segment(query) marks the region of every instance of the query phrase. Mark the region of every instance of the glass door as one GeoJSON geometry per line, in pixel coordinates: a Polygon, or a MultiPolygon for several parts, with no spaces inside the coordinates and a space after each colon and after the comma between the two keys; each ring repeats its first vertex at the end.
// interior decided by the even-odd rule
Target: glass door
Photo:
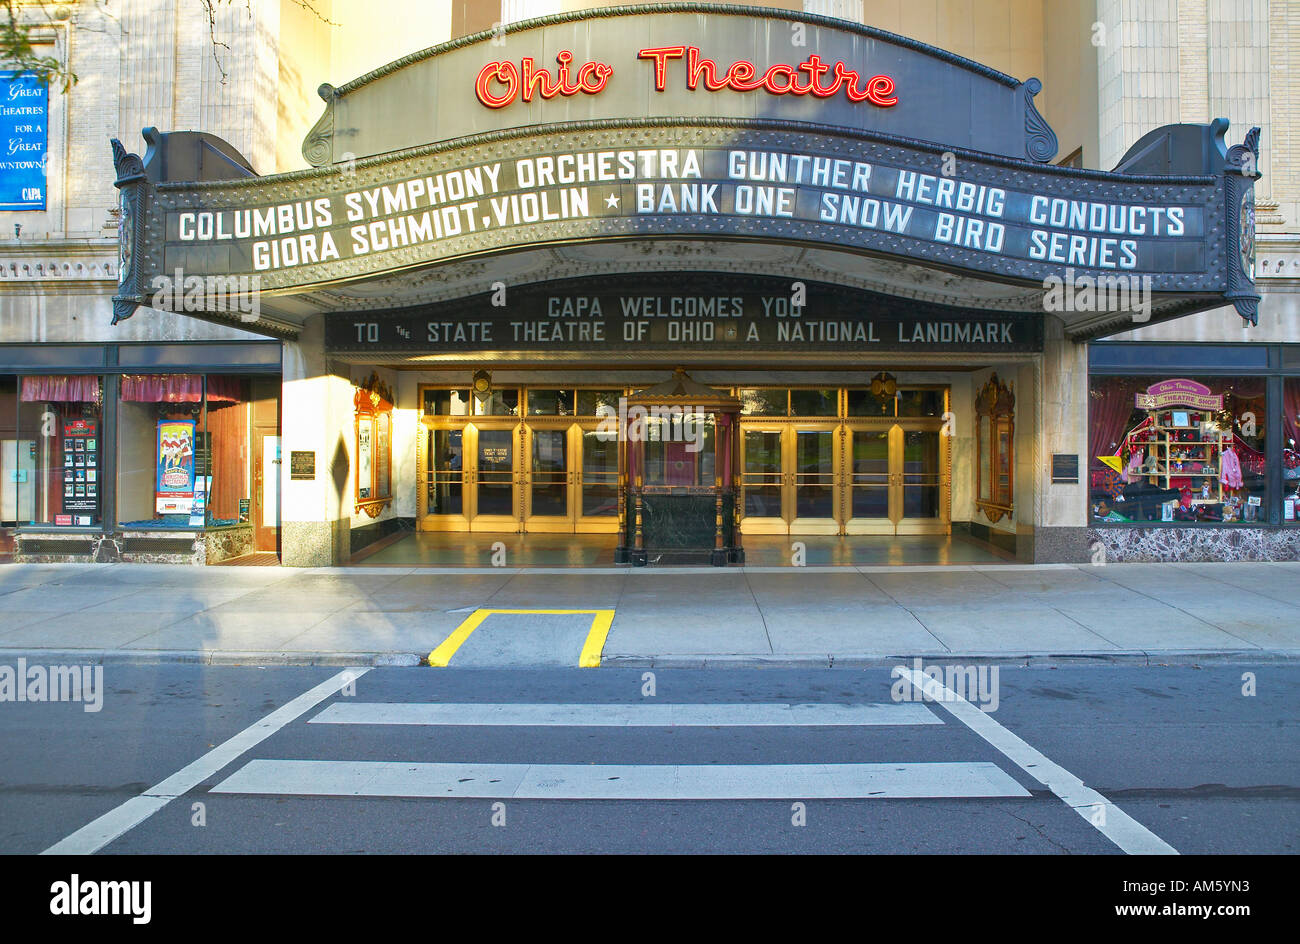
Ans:
{"type": "Polygon", "coordinates": [[[467,485],[470,480],[467,465],[472,465],[467,448],[472,431],[464,427],[448,428],[425,428],[425,451],[421,500],[423,508],[419,523],[421,529],[434,530],[469,531],[469,510],[472,504],[472,497],[468,492],[467,485]]]}
{"type": "Polygon", "coordinates": [[[784,431],[780,428],[769,428],[742,425],[741,438],[741,479],[743,508],[742,533],[753,534],[788,534],[788,524],[784,507],[786,493],[783,448],[784,431]]]}
{"type": "Polygon", "coordinates": [[[950,497],[947,468],[948,440],[942,435],[939,424],[929,420],[912,420],[895,423],[886,429],[875,425],[848,429],[850,444],[846,479],[850,490],[845,534],[896,534],[947,533],[950,528],[950,497]]]}
{"type": "Polygon", "coordinates": [[[596,423],[548,423],[544,420],[529,422],[525,435],[528,445],[523,486],[526,495],[525,532],[554,532],[615,533],[618,528],[619,443],[616,436],[597,435],[596,423]]]}
{"type": "Polygon", "coordinates": [[[577,471],[574,501],[576,516],[576,531],[613,533],[618,531],[619,444],[616,436],[598,434],[595,424],[572,427],[575,454],[574,467],[577,471]]]}
{"type": "Polygon", "coordinates": [[[949,528],[949,498],[946,487],[946,464],[944,455],[948,442],[938,428],[916,428],[909,424],[900,430],[899,466],[902,515],[897,524],[897,533],[946,533],[949,528]]]}
{"type": "Polygon", "coordinates": [[[535,428],[530,426],[524,435],[528,446],[525,483],[526,499],[525,530],[543,532],[570,532],[574,530],[573,514],[570,434],[567,427],[535,428]]]}
{"type": "Polygon", "coordinates": [[[792,534],[839,534],[837,510],[837,483],[836,426],[814,428],[791,428],[786,431],[785,450],[788,471],[787,478],[786,512],[792,534]]]}
{"type": "Polygon", "coordinates": [[[890,447],[891,429],[849,429],[849,447],[847,480],[850,493],[848,499],[848,518],[845,529],[847,534],[893,533],[898,514],[897,501],[891,502],[892,490],[890,476],[890,447]]]}
{"type": "Polygon", "coordinates": [[[839,531],[838,515],[839,493],[836,424],[819,425],[815,427],[788,425],[781,427],[742,424],[741,442],[742,494],[743,507],[742,534],[835,534],[839,531]]]}
{"type": "Polygon", "coordinates": [[[519,429],[517,425],[488,425],[486,420],[484,427],[466,426],[466,432],[470,434],[470,454],[474,461],[470,471],[472,500],[468,513],[470,531],[518,531],[521,508],[518,503],[520,474],[516,446],[519,429]]]}

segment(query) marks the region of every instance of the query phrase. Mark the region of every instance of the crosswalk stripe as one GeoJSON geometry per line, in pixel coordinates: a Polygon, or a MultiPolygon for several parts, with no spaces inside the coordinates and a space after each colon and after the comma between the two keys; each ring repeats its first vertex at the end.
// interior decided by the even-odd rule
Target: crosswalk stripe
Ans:
{"type": "Polygon", "coordinates": [[[923,673],[901,666],[893,670],[895,675],[904,677],[918,690],[939,703],[951,714],[1031,776],[1045,785],[1068,806],[1089,822],[1127,854],[1148,854],[1177,855],[1176,849],[1073,774],[1051,760],[951,689],[923,673]]]}
{"type": "Polygon", "coordinates": [[[310,720],[314,723],[392,725],[455,725],[635,727],[760,726],[841,726],[942,724],[941,719],[922,703],[802,704],[746,703],[732,704],[670,704],[656,703],[616,704],[476,703],[369,703],[335,702],[310,720]]]}
{"type": "Polygon", "coordinates": [[[358,761],[252,760],[210,791],[225,794],[380,797],[616,800],[876,799],[893,798],[1026,797],[1031,794],[995,764],[985,762],[943,763],[762,765],[560,765],[417,763],[358,761]]]}
{"type": "Polygon", "coordinates": [[[369,671],[369,666],[344,670],[296,697],[141,794],[120,804],[45,850],[42,855],[92,854],[149,818],[176,798],[186,793],[233,762],[240,756],[323,701],[345,688],[369,671]]]}

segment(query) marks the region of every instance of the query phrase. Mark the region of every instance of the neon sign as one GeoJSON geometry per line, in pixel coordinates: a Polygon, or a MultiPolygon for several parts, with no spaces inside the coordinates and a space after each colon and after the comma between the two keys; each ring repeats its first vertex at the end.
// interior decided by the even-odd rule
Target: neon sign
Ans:
{"type": "Polygon", "coordinates": [[[581,93],[596,94],[603,90],[613,73],[613,67],[605,63],[589,62],[582,65],[575,76],[571,76],[572,53],[564,49],[557,55],[558,69],[554,78],[546,68],[538,68],[531,57],[522,59],[518,69],[512,62],[502,61],[487,63],[479,73],[475,85],[476,96],[485,105],[492,108],[506,107],[520,97],[525,102],[530,102],[536,94],[548,100],[558,95],[571,96],[581,93]],[[503,88],[499,93],[493,91],[493,82],[503,88]]]}
{"type": "MultiPolygon", "coordinates": [[[[866,78],[843,62],[826,63],[815,52],[797,65],[775,63],[761,73],[755,64],[742,58],[723,70],[714,59],[702,58],[698,47],[682,45],[639,49],[638,59],[653,60],[655,89],[662,93],[667,87],[670,60],[685,60],[685,86],[693,92],[702,85],[706,91],[731,90],[741,92],[763,89],[770,94],[830,98],[842,92],[853,103],[869,102],[879,107],[891,107],[898,102],[893,78],[882,73],[866,78]]],[[[573,54],[566,49],[557,55],[558,68],[553,76],[547,68],[539,68],[531,57],[522,59],[518,67],[511,61],[488,62],[479,72],[474,86],[477,99],[489,108],[503,108],[519,100],[530,103],[536,95],[548,100],[558,95],[597,94],[604,90],[615,69],[603,62],[587,62],[573,72],[573,54]]]]}

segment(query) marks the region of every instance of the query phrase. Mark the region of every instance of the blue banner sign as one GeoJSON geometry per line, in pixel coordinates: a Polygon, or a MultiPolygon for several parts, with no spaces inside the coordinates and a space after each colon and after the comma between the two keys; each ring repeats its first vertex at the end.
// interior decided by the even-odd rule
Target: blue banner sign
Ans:
{"type": "Polygon", "coordinates": [[[48,94],[47,85],[31,72],[0,71],[0,210],[44,210],[46,206],[46,184],[45,161],[47,144],[48,94]]]}

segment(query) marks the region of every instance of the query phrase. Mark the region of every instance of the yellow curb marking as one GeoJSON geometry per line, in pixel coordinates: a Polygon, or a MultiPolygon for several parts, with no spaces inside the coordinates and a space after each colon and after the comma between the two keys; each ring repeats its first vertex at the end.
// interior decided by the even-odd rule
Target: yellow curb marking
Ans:
{"type": "Polygon", "coordinates": [[[570,615],[591,614],[593,619],[579,658],[579,667],[599,667],[603,648],[615,615],[615,610],[565,609],[477,609],[456,628],[428,657],[429,666],[446,667],[456,652],[487,617],[495,614],[516,615],[570,615]]]}

